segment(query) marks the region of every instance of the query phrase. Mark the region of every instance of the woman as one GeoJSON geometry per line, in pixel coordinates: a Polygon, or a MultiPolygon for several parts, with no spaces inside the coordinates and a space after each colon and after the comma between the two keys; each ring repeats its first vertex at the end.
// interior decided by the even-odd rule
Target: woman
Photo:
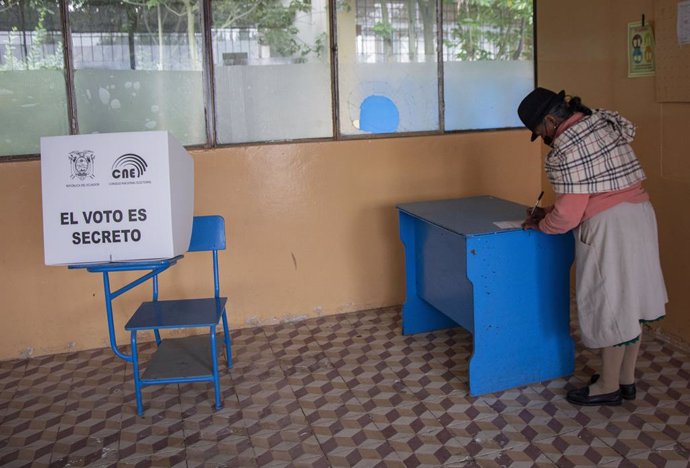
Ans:
{"type": "Polygon", "coordinates": [[[557,93],[544,88],[537,88],[524,98],[518,108],[518,115],[527,128],[532,131],[532,142],[539,136],[552,148],[545,160],[545,171],[556,194],[555,205],[530,212],[522,227],[539,230],[548,234],[560,234],[574,229],[576,249],[576,295],[582,342],[586,347],[602,349],[602,371],[593,376],[588,386],[567,392],[567,401],[578,405],[620,405],[623,399],[634,399],[636,394],[634,374],[642,331],[641,323],[663,319],[667,297],[659,259],[656,218],[647,193],[641,184],[646,177],[630,144],[635,134],[635,127],[618,113],[601,109],[592,110],[583,105],[579,97],[566,97],[564,91],[557,93]]]}

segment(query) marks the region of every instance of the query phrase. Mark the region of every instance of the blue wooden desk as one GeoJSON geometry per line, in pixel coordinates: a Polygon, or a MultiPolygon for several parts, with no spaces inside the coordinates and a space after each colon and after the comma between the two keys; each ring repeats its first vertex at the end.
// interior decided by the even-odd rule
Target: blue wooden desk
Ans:
{"type": "Polygon", "coordinates": [[[403,308],[403,334],[412,334],[453,327],[460,325],[472,334],[474,349],[469,365],[469,393],[475,396],[572,374],[574,366],[574,344],[569,332],[569,301],[570,269],[574,254],[573,234],[550,235],[518,228],[501,229],[493,223],[524,219],[527,207],[489,196],[415,203],[399,205],[400,236],[404,245],[407,295],[403,308]]]}

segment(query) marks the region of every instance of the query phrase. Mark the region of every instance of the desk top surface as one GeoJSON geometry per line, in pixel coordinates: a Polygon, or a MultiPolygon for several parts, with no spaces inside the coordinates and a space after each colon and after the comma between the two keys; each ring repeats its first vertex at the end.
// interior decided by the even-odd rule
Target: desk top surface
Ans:
{"type": "Polygon", "coordinates": [[[90,272],[133,271],[166,268],[176,264],[179,260],[183,258],[183,254],[178,256],[169,258],[153,259],[137,260],[113,262],[105,262],[83,263],[67,265],[68,269],[85,269],[90,272]]]}
{"type": "Polygon", "coordinates": [[[511,221],[517,223],[525,219],[527,206],[490,196],[478,196],[458,199],[442,200],[402,204],[397,206],[399,210],[417,218],[421,219],[463,236],[469,236],[489,234],[505,231],[512,231],[520,229],[519,227],[505,228],[500,227],[503,222],[511,221]]]}

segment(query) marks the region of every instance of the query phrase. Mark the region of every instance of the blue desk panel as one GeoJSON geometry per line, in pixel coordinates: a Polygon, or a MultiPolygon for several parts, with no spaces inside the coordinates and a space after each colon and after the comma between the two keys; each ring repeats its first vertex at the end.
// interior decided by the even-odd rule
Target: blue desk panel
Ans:
{"type": "Polygon", "coordinates": [[[470,394],[475,396],[572,374],[574,365],[574,346],[569,329],[569,301],[570,269],[573,259],[573,239],[570,233],[557,236],[519,229],[500,229],[493,222],[524,219],[526,206],[491,197],[468,198],[399,205],[400,233],[405,249],[407,298],[403,308],[403,334],[410,334],[430,331],[459,325],[472,333],[474,348],[469,367],[470,394]]]}

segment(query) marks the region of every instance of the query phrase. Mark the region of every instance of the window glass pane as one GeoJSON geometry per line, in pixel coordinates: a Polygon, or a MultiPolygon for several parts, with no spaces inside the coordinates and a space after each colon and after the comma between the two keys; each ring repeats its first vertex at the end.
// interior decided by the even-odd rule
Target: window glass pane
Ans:
{"type": "Polygon", "coordinates": [[[69,133],[67,110],[66,85],[64,81],[61,24],[58,3],[54,1],[29,2],[22,0],[0,1],[0,156],[39,153],[40,136],[64,135],[69,133]]]}
{"type": "Polygon", "coordinates": [[[337,2],[338,53],[340,114],[340,130],[344,135],[438,130],[439,126],[438,109],[438,86],[436,56],[436,15],[435,0],[409,0],[401,1],[379,0],[343,0],[337,2]]]}
{"type": "Polygon", "coordinates": [[[329,17],[327,0],[214,0],[212,4],[213,14],[213,52],[214,60],[217,138],[219,143],[225,143],[328,137],[333,136],[331,92],[331,75],[329,61],[329,17]]]}
{"type": "Polygon", "coordinates": [[[72,52],[75,70],[75,88],[80,133],[161,130],[168,130],[184,145],[200,144],[206,142],[202,71],[202,39],[199,16],[200,0],[134,1],[86,0],[82,2],[71,2],[70,21],[72,32],[72,52]]]}
{"type": "Polygon", "coordinates": [[[444,61],[445,130],[500,128],[522,126],[516,111],[520,101],[534,86],[533,39],[533,0],[451,0],[445,2],[443,11],[444,61]]]}

